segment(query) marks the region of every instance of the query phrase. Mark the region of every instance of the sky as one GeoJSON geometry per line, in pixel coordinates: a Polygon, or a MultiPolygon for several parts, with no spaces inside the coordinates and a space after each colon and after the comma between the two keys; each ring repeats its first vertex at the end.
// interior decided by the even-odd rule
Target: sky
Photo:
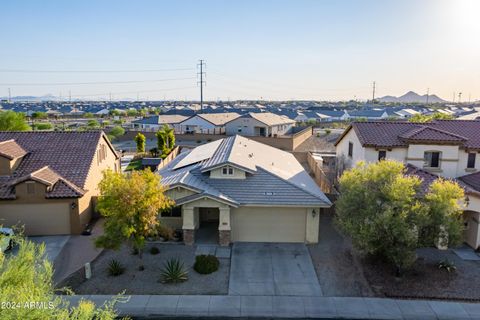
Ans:
{"type": "Polygon", "coordinates": [[[401,95],[411,90],[424,94],[428,91],[447,100],[457,99],[460,92],[462,101],[480,100],[480,0],[257,0],[138,0],[134,1],[112,0],[95,1],[91,0],[21,0],[17,1],[2,1],[0,25],[0,96],[8,96],[9,87],[12,96],[49,94],[76,99],[109,99],[138,98],[144,100],[199,100],[198,61],[202,58],[206,62],[204,100],[264,99],[269,100],[333,100],[368,99],[372,97],[372,82],[376,81],[376,96],[401,95]]]}

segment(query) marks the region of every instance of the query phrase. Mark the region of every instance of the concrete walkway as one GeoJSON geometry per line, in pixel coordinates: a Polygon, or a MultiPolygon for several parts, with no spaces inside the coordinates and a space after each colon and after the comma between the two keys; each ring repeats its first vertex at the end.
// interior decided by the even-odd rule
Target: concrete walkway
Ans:
{"type": "MultiPolygon", "coordinates": [[[[480,319],[480,304],[468,303],[410,300],[400,300],[373,298],[315,297],[271,296],[217,296],[197,295],[193,296],[185,295],[132,295],[127,303],[117,302],[115,308],[120,314],[138,317],[184,316],[199,317],[239,317],[260,318],[264,317],[297,318],[346,319],[375,319],[379,320],[388,319],[416,319],[420,320],[437,319],[450,319],[454,320],[473,319],[480,319]]],[[[97,306],[101,306],[104,302],[113,299],[113,296],[89,295],[91,296],[64,296],[72,305],[76,305],[81,298],[93,301],[97,306]]]]}
{"type": "Polygon", "coordinates": [[[95,248],[93,241],[97,237],[103,233],[103,220],[97,221],[92,230],[92,234],[90,236],[72,235],[63,247],[63,248],[54,261],[54,275],[53,277],[54,283],[59,283],[73,273],[83,267],[84,267],[85,263],[93,261],[103,250],[95,248]]]}

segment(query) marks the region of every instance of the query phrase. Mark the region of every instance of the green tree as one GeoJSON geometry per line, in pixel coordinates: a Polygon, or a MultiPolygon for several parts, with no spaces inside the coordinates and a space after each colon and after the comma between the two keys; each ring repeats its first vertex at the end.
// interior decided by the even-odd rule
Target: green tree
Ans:
{"type": "Polygon", "coordinates": [[[345,172],[340,179],[340,195],[336,203],[336,222],[342,231],[351,237],[355,247],[367,254],[381,257],[395,266],[398,274],[403,269],[411,266],[416,260],[415,249],[436,244],[445,245],[456,245],[461,238],[462,230],[461,208],[458,203],[464,198],[463,191],[456,183],[438,178],[430,187],[429,191],[423,196],[419,196],[419,189],[422,183],[418,177],[405,175],[405,168],[402,163],[394,161],[381,161],[377,163],[368,164],[360,163],[354,168],[345,172]]]}
{"type": "Polygon", "coordinates": [[[136,116],[140,113],[137,110],[133,109],[128,109],[127,112],[127,116],[136,116]]]}
{"type": "Polygon", "coordinates": [[[113,308],[114,301],[99,309],[90,301],[82,299],[77,307],[70,307],[67,302],[55,293],[52,280],[53,270],[52,266],[45,255],[45,245],[39,245],[19,237],[16,241],[19,250],[14,254],[5,254],[0,251],[0,302],[5,303],[15,303],[16,308],[0,308],[0,319],[10,320],[23,319],[34,319],[77,320],[81,319],[90,320],[96,319],[111,320],[117,318],[113,308]],[[28,307],[31,302],[41,302],[45,304],[45,308],[33,307],[28,307]]]}
{"type": "Polygon", "coordinates": [[[159,224],[158,215],[160,211],[169,208],[173,205],[173,201],[163,194],[165,190],[161,183],[161,177],[147,169],[142,171],[134,171],[128,175],[118,173],[108,170],[103,173],[103,178],[99,185],[100,195],[97,205],[97,209],[105,219],[104,230],[104,234],[98,238],[95,243],[99,247],[118,250],[124,242],[139,251],[140,260],[141,259],[146,237],[152,233],[159,224]]]}
{"type": "Polygon", "coordinates": [[[430,115],[416,114],[413,116],[409,118],[409,122],[422,123],[431,122],[434,120],[453,120],[455,116],[437,112],[434,113],[430,115]]]}
{"type": "Polygon", "coordinates": [[[18,113],[10,110],[6,111],[0,112],[0,131],[28,131],[32,128],[27,124],[24,113],[18,113]]]}
{"type": "Polygon", "coordinates": [[[41,130],[39,131],[45,130],[49,130],[53,129],[53,125],[50,123],[38,123],[34,124],[34,126],[35,130],[41,130]]]}
{"type": "Polygon", "coordinates": [[[94,118],[94,114],[90,112],[86,112],[84,115],[85,118],[94,118]]]}
{"type": "Polygon", "coordinates": [[[97,120],[93,119],[89,120],[88,119],[87,126],[89,128],[99,128],[100,126],[99,122],[97,120]]]}
{"type": "Polygon", "coordinates": [[[136,144],[136,148],[138,153],[142,153],[145,152],[146,138],[143,134],[139,132],[135,137],[134,140],[136,144]]]}
{"type": "Polygon", "coordinates": [[[110,110],[109,113],[111,116],[120,116],[121,114],[118,110],[114,109],[112,110],[110,110]]]}
{"type": "Polygon", "coordinates": [[[109,134],[115,138],[113,139],[115,139],[125,134],[125,129],[120,126],[113,127],[109,134]]]}
{"type": "Polygon", "coordinates": [[[174,129],[169,127],[166,123],[161,130],[160,130],[156,133],[157,141],[157,149],[162,152],[162,157],[166,157],[174,147],[175,145],[175,138],[174,129]]]}
{"type": "Polygon", "coordinates": [[[46,119],[48,117],[47,113],[38,111],[32,113],[32,119],[46,119]]]}

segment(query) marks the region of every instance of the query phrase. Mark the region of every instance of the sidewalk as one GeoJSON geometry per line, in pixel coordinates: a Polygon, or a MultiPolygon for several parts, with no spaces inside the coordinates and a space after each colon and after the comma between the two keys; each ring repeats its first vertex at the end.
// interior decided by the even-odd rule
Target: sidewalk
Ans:
{"type": "MultiPolygon", "coordinates": [[[[183,295],[132,295],[127,303],[116,303],[116,308],[120,314],[144,318],[153,318],[165,316],[194,317],[237,317],[260,318],[270,317],[287,318],[355,319],[374,319],[379,320],[390,319],[409,320],[413,319],[424,320],[435,319],[447,320],[480,319],[480,304],[472,303],[443,302],[439,301],[402,300],[374,298],[315,297],[265,296],[206,296],[197,295],[193,296],[183,295]]],[[[74,305],[82,298],[87,299],[100,306],[107,300],[111,300],[113,296],[97,295],[83,296],[63,296],[74,305]]]]}

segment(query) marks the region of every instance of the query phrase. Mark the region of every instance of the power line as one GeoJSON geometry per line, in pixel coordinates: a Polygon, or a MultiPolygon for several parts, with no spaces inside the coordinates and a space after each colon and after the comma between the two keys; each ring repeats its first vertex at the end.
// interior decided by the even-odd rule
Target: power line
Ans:
{"type": "Polygon", "coordinates": [[[157,72],[180,71],[190,71],[195,69],[193,68],[172,68],[170,69],[151,69],[129,70],[41,70],[19,69],[0,69],[0,72],[11,73],[132,73],[153,72],[157,72]]]}
{"type": "Polygon", "coordinates": [[[143,80],[121,81],[116,81],[94,82],[79,82],[61,83],[63,82],[57,83],[9,83],[11,84],[5,83],[0,83],[0,85],[7,86],[48,86],[79,85],[102,84],[120,84],[137,83],[160,82],[169,81],[188,80],[195,79],[195,77],[187,77],[183,78],[172,78],[168,79],[148,80],[143,80]]]}
{"type": "Polygon", "coordinates": [[[102,93],[88,94],[77,95],[73,95],[73,97],[80,97],[101,96],[107,96],[111,94],[114,95],[131,94],[135,94],[152,92],[159,92],[177,90],[189,89],[196,88],[195,86],[190,86],[188,87],[184,87],[168,88],[151,90],[147,90],[137,91],[139,90],[133,91],[113,92],[102,93]]]}

